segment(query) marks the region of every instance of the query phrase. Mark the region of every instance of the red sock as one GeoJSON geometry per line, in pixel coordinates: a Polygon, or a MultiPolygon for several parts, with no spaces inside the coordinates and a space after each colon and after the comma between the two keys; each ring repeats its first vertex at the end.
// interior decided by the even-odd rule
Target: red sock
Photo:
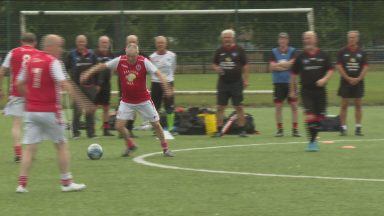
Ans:
{"type": "Polygon", "coordinates": [[[72,178],[73,178],[71,174],[72,173],[64,173],[66,174],[61,174],[61,180],[60,180],[62,185],[65,186],[67,186],[71,184],[72,182],[72,178]]]}
{"type": "Polygon", "coordinates": [[[108,122],[104,122],[103,125],[104,130],[105,129],[109,129],[110,127],[109,123],[108,122]]]}
{"type": "Polygon", "coordinates": [[[293,128],[296,129],[298,128],[298,123],[297,122],[293,122],[293,128]]]}
{"type": "Polygon", "coordinates": [[[14,152],[15,156],[20,157],[22,156],[22,146],[21,145],[18,145],[14,146],[14,152]]]}
{"type": "Polygon", "coordinates": [[[283,128],[283,124],[281,123],[277,123],[277,127],[278,129],[282,129],[283,128]]]}
{"type": "Polygon", "coordinates": [[[26,176],[19,176],[18,183],[20,186],[25,187],[26,187],[28,179],[28,177],[26,176]]]}
{"type": "Polygon", "coordinates": [[[163,142],[162,141],[161,146],[164,151],[168,150],[168,144],[165,140],[165,142],[163,142]]]}
{"type": "Polygon", "coordinates": [[[71,184],[72,183],[72,179],[61,179],[61,183],[63,186],[67,186],[71,184]]]}
{"type": "Polygon", "coordinates": [[[136,146],[132,138],[127,138],[126,143],[126,144],[128,148],[132,148],[136,146]]]}

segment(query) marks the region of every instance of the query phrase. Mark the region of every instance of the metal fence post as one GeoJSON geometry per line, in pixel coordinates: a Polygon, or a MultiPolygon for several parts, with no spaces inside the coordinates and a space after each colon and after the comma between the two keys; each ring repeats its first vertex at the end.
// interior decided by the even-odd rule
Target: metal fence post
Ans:
{"type": "Polygon", "coordinates": [[[6,31],[7,43],[6,48],[7,46],[7,51],[11,49],[11,22],[10,24],[11,20],[11,11],[10,0],[6,0],[6,31]]]}
{"type": "Polygon", "coordinates": [[[124,6],[124,1],[121,1],[120,3],[120,7],[122,10],[120,16],[120,27],[121,29],[120,34],[121,34],[120,36],[121,40],[125,45],[125,37],[126,31],[124,27],[124,16],[123,12],[124,6]]]}
{"type": "Polygon", "coordinates": [[[202,57],[203,61],[203,74],[206,74],[207,70],[206,72],[206,56],[207,55],[203,54],[203,59],[202,57]]]}
{"type": "Polygon", "coordinates": [[[238,17],[238,0],[235,0],[235,14],[234,12],[235,17],[235,21],[234,30],[237,31],[238,25],[238,20],[239,22],[238,17]]]}
{"type": "Polygon", "coordinates": [[[352,18],[353,14],[353,2],[351,1],[349,1],[349,3],[348,10],[349,8],[348,15],[348,27],[349,29],[347,30],[351,30],[352,28],[353,16],[352,18]]]}

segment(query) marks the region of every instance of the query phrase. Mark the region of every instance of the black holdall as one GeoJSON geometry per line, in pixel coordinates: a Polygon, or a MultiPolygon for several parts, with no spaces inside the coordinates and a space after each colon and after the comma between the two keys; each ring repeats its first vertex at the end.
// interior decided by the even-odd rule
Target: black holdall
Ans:
{"type": "Polygon", "coordinates": [[[341,125],[340,118],[339,116],[331,115],[327,115],[320,123],[320,131],[335,132],[339,132],[340,130],[341,125]]]}
{"type": "MultiPolygon", "coordinates": [[[[257,133],[256,129],[256,125],[255,125],[253,116],[250,114],[246,113],[245,116],[245,121],[244,130],[245,130],[247,134],[253,134],[257,133]]],[[[229,128],[226,133],[232,135],[241,133],[240,128],[237,123],[237,121],[234,121],[229,128]]],[[[230,118],[236,114],[236,112],[233,112],[229,117],[224,119],[224,126],[230,119],[230,118]]]]}

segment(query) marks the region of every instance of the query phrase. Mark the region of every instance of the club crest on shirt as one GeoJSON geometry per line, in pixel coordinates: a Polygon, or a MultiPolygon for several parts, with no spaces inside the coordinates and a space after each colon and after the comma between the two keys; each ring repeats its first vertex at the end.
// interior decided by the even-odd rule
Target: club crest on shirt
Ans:
{"type": "Polygon", "coordinates": [[[136,71],[128,71],[128,74],[124,77],[126,77],[127,83],[129,85],[133,85],[135,80],[137,77],[138,72],[136,71]]]}
{"type": "Polygon", "coordinates": [[[225,60],[227,62],[231,62],[233,60],[229,57],[226,57],[225,60]]]}
{"type": "Polygon", "coordinates": [[[233,56],[235,57],[239,54],[237,52],[233,52],[232,55],[233,56]]]}
{"type": "Polygon", "coordinates": [[[141,65],[137,64],[136,66],[136,70],[139,71],[141,70],[141,65]]]}

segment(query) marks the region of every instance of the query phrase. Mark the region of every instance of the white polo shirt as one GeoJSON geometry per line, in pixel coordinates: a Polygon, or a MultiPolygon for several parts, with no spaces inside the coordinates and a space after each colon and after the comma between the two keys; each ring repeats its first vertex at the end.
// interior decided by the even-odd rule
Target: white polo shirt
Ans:
{"type": "MultiPolygon", "coordinates": [[[[172,52],[167,50],[165,54],[159,54],[156,52],[150,55],[150,59],[153,64],[160,70],[162,74],[166,76],[168,82],[173,82],[174,80],[174,75],[176,68],[176,54],[172,52]]],[[[152,74],[151,78],[152,82],[161,82],[158,77],[154,74],[152,74]]]]}

